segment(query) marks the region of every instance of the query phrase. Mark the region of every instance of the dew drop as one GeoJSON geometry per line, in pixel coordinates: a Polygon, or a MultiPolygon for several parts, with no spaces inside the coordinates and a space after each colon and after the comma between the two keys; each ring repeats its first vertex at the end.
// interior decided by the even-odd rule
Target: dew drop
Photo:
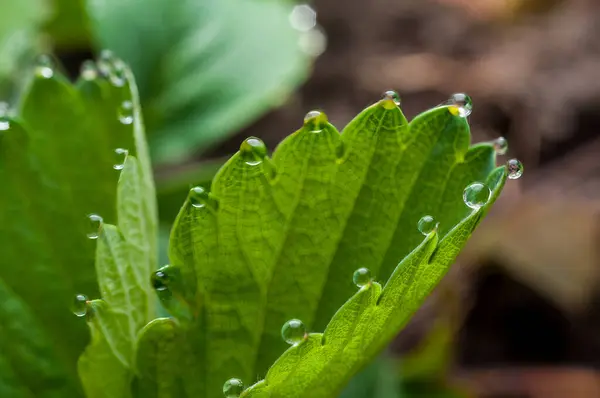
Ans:
{"type": "Polygon", "coordinates": [[[299,343],[303,341],[307,337],[307,333],[306,328],[302,321],[297,319],[293,319],[286,322],[282,327],[281,332],[283,340],[289,344],[294,345],[299,343]]]}
{"type": "Polygon", "coordinates": [[[133,105],[131,101],[126,100],[122,102],[118,110],[118,116],[119,120],[122,124],[127,125],[132,124],[134,119],[133,114],[133,105]]]}
{"type": "Polygon", "coordinates": [[[112,167],[116,170],[123,170],[125,166],[126,159],[129,154],[129,150],[122,148],[118,148],[114,150],[116,157],[116,163],[112,167]]]}
{"type": "Polygon", "coordinates": [[[317,12],[309,5],[307,4],[302,4],[294,7],[290,14],[289,19],[291,26],[295,29],[301,32],[307,32],[314,28],[316,25],[317,12]]]}
{"type": "Polygon", "coordinates": [[[166,291],[169,287],[170,277],[169,272],[172,267],[168,265],[163,267],[162,267],[151,275],[151,284],[154,289],[159,292],[166,291]]]}
{"type": "Polygon", "coordinates": [[[209,195],[208,191],[204,188],[200,186],[197,186],[190,189],[189,194],[190,203],[191,203],[193,207],[197,208],[201,208],[205,207],[209,199],[209,195]]]}
{"type": "Polygon", "coordinates": [[[497,155],[504,155],[507,153],[508,149],[508,141],[503,137],[498,137],[492,142],[495,151],[497,155]]]}
{"type": "Polygon", "coordinates": [[[369,284],[372,280],[371,271],[367,268],[360,268],[355,271],[353,275],[353,281],[355,285],[361,288],[369,284]]]}
{"type": "Polygon", "coordinates": [[[109,73],[108,78],[111,84],[115,87],[123,87],[126,82],[125,66],[122,60],[115,60],[109,73]]]}
{"type": "Polygon", "coordinates": [[[323,130],[323,128],[327,125],[328,121],[327,115],[323,112],[316,110],[312,110],[305,115],[304,120],[304,126],[308,128],[312,132],[317,133],[323,130]]]}
{"type": "Polygon", "coordinates": [[[244,389],[243,382],[239,379],[235,378],[231,378],[224,383],[223,388],[223,393],[226,398],[236,398],[240,396],[244,389]]]}
{"type": "Polygon", "coordinates": [[[97,63],[97,68],[99,73],[104,77],[109,77],[112,72],[114,66],[113,65],[115,58],[114,54],[109,50],[104,49],[100,53],[97,63]]]}
{"type": "Polygon", "coordinates": [[[524,171],[524,167],[522,163],[517,159],[510,159],[506,164],[509,179],[517,179],[521,177],[524,171]]]}
{"type": "Polygon", "coordinates": [[[74,297],[72,305],[72,312],[78,317],[82,317],[86,315],[87,311],[88,301],[88,297],[82,294],[78,294],[74,296],[74,297]]]}
{"type": "Polygon", "coordinates": [[[80,70],[80,74],[82,79],[89,81],[95,80],[98,76],[98,70],[95,63],[91,60],[87,60],[82,63],[80,70]]]}
{"type": "Polygon", "coordinates": [[[450,98],[448,102],[451,107],[450,109],[456,111],[458,115],[464,118],[468,116],[472,113],[473,105],[471,97],[464,93],[454,93],[450,98]]]}
{"type": "Polygon", "coordinates": [[[35,68],[35,76],[46,79],[52,78],[54,74],[54,63],[52,59],[49,55],[42,55],[37,58],[35,68]]]}
{"type": "Polygon", "coordinates": [[[472,209],[477,210],[487,203],[490,197],[491,193],[489,188],[484,184],[480,182],[474,182],[465,188],[463,195],[463,200],[466,205],[472,209]]]}
{"type": "Polygon", "coordinates": [[[6,131],[10,129],[10,121],[4,116],[0,115],[0,131],[6,131]]]}
{"type": "Polygon", "coordinates": [[[100,215],[96,214],[90,214],[88,215],[89,227],[89,231],[86,236],[90,239],[96,239],[99,237],[103,224],[103,219],[100,215]]]}
{"type": "Polygon", "coordinates": [[[401,100],[400,96],[397,92],[392,90],[387,90],[389,91],[384,92],[382,96],[383,105],[387,108],[385,109],[392,109],[396,106],[399,106],[401,105],[401,100]],[[392,104],[395,105],[395,106],[391,106],[392,104]]]}
{"type": "Polygon", "coordinates": [[[426,236],[428,235],[436,229],[437,225],[437,223],[433,217],[429,215],[426,215],[421,218],[418,222],[418,229],[422,234],[426,236]]]}
{"type": "Polygon", "coordinates": [[[267,154],[267,148],[263,141],[256,137],[250,137],[245,139],[240,146],[240,151],[244,160],[245,160],[246,164],[253,166],[260,164],[263,160],[267,154]]]}

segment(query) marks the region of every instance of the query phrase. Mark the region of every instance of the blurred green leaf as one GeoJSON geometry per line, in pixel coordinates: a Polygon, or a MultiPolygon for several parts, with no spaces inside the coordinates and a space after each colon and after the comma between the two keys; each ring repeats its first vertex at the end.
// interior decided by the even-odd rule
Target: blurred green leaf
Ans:
{"type": "MultiPolygon", "coordinates": [[[[84,322],[74,316],[70,307],[74,295],[81,292],[94,297],[99,293],[94,266],[95,242],[85,236],[92,232],[87,214],[98,213],[108,222],[116,222],[117,180],[120,174],[112,167],[118,161],[114,148],[126,148],[143,163],[143,181],[146,186],[152,183],[146,150],[138,144],[140,131],[134,132],[134,126],[121,123],[116,115],[123,101],[132,99],[128,87],[114,87],[105,79],[81,80],[74,86],[50,66],[38,66],[18,107],[7,115],[0,115],[0,180],[2,184],[0,195],[0,224],[8,228],[0,228],[0,280],[10,288],[10,298],[0,300],[0,325],[8,324],[6,307],[18,302],[31,311],[32,339],[45,343],[55,354],[37,360],[58,360],[55,369],[65,373],[53,383],[48,383],[43,387],[50,392],[60,388],[79,391],[76,363],[88,340],[84,322]]],[[[15,385],[36,386],[42,376],[13,371],[18,380],[13,380],[15,385]]],[[[150,253],[156,249],[155,232],[149,225],[151,235],[145,243],[150,253]]],[[[17,338],[15,330],[3,329],[3,342],[17,338]]],[[[7,356],[11,363],[18,360],[18,352],[2,350],[2,357],[7,356]]],[[[155,265],[145,268],[145,282],[149,290],[148,276],[155,265]]],[[[154,195],[146,192],[146,200],[153,204],[154,195]]],[[[154,220],[145,215],[144,223],[154,220]]],[[[35,396],[46,396],[40,389],[35,396]]]]}
{"type": "Polygon", "coordinates": [[[47,4],[42,0],[0,0],[0,101],[8,96],[12,96],[12,92],[20,81],[19,69],[29,62],[40,44],[37,37],[38,29],[49,14],[47,4]]]}
{"type": "Polygon", "coordinates": [[[292,29],[288,20],[292,5],[288,3],[271,0],[183,0],[175,2],[168,0],[107,0],[87,2],[98,45],[110,49],[130,63],[137,79],[150,132],[153,156],[158,163],[175,161],[213,144],[251,122],[268,109],[281,103],[293,89],[307,74],[310,57],[301,51],[298,43],[301,33],[292,29]]]}
{"type": "Polygon", "coordinates": [[[51,0],[52,10],[51,16],[46,24],[45,29],[52,39],[54,46],[62,50],[77,48],[85,48],[89,47],[91,35],[89,31],[89,23],[85,6],[85,0],[51,0]]]}

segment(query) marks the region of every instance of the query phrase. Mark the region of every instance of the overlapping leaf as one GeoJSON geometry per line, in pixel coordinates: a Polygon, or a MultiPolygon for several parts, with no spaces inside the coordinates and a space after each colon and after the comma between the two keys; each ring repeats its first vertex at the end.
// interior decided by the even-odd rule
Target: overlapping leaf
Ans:
{"type": "Polygon", "coordinates": [[[496,197],[504,183],[504,168],[494,172],[495,154],[491,144],[469,146],[468,122],[446,106],[423,113],[409,124],[391,98],[367,108],[340,133],[321,114],[308,119],[303,128],[283,141],[270,159],[258,139],[247,139],[213,181],[211,194],[195,189],[181,210],[171,236],[170,261],[181,275],[178,283],[171,286],[172,296],[178,298],[178,310],[187,306],[192,317],[182,317],[175,327],[178,341],[190,349],[176,352],[160,344],[160,332],[147,329],[139,344],[155,348],[153,357],[144,356],[145,367],[159,361],[186,363],[185,371],[154,374],[154,381],[175,395],[175,388],[184,388],[186,396],[218,397],[224,381],[233,376],[252,381],[265,376],[247,395],[302,396],[327,397],[339,390],[347,379],[369,361],[395,335],[438,282],[493,200],[475,213],[462,202],[462,191],[471,181],[488,181],[496,197]],[[311,330],[325,330],[324,335],[312,334],[308,340],[285,353],[267,373],[267,369],[286,347],[280,336],[281,325],[290,318],[301,318],[311,330]],[[377,282],[359,291],[332,317],[343,303],[355,293],[351,275],[358,267],[369,267],[379,281],[388,281],[383,292],[377,282]],[[424,214],[432,214],[441,225],[423,241],[415,225],[424,214]]]}
{"type": "Polygon", "coordinates": [[[100,228],[96,253],[96,271],[102,299],[94,300],[88,304],[88,318],[92,336],[92,341],[78,361],[79,373],[87,398],[115,398],[131,396],[131,383],[135,368],[135,355],[138,332],[155,316],[155,298],[150,286],[149,277],[152,270],[156,269],[157,219],[154,189],[136,88],[129,70],[125,69],[125,85],[129,88],[127,100],[131,102],[132,115],[126,115],[126,120],[130,120],[133,132],[135,155],[128,155],[118,167],[121,171],[118,183],[116,205],[118,225],[104,224],[100,228]]]}
{"type": "MultiPolygon", "coordinates": [[[[138,251],[129,261],[145,264],[144,275],[147,290],[150,267],[155,268],[155,206],[150,172],[141,126],[122,124],[116,115],[122,102],[131,99],[130,86],[117,87],[100,78],[81,79],[74,86],[48,65],[40,65],[30,73],[33,77],[16,110],[7,115],[0,115],[0,178],[2,185],[0,196],[0,283],[5,286],[0,303],[0,320],[2,339],[11,349],[1,349],[3,373],[0,389],[14,385],[36,396],[56,396],[57,391],[68,391],[67,396],[81,395],[76,367],[77,359],[89,339],[84,322],[73,316],[70,306],[75,292],[97,297],[99,292],[94,265],[95,243],[85,237],[90,231],[86,215],[97,212],[109,222],[125,219],[124,239],[133,242],[138,251]],[[126,148],[139,159],[134,176],[126,185],[135,192],[124,192],[131,202],[116,209],[118,172],[112,169],[117,160],[113,150],[118,147],[126,148]],[[46,365],[39,372],[23,371],[29,367],[33,370],[36,362],[46,365]],[[133,200],[134,193],[141,190],[145,201],[133,200]],[[143,227],[135,228],[131,219],[143,220],[143,227]],[[21,308],[17,317],[15,307],[21,308]]],[[[136,302],[134,306],[144,312],[149,306],[136,302]]],[[[128,161],[121,178],[131,175],[128,161]]]]}

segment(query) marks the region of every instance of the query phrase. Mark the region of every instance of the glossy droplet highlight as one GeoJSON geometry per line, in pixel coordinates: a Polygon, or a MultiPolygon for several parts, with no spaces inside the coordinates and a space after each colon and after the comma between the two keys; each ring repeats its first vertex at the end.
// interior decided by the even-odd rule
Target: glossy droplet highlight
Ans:
{"type": "Polygon", "coordinates": [[[473,107],[473,103],[471,97],[464,93],[454,93],[450,98],[448,102],[450,106],[450,110],[456,112],[456,114],[462,117],[468,117],[472,112],[473,107]]]}
{"type": "Polygon", "coordinates": [[[36,61],[35,72],[35,76],[46,79],[52,78],[54,74],[54,63],[52,59],[49,55],[40,55],[36,61]]]}
{"type": "Polygon", "coordinates": [[[193,207],[197,208],[201,208],[205,207],[209,199],[209,195],[208,191],[204,188],[200,186],[197,186],[190,189],[189,194],[190,203],[191,203],[193,207]]]}
{"type": "Polygon", "coordinates": [[[511,179],[517,179],[521,177],[523,173],[524,169],[524,167],[522,163],[517,159],[511,159],[506,163],[506,167],[508,172],[508,178],[511,179]]]}
{"type": "Polygon", "coordinates": [[[503,137],[498,137],[498,138],[494,140],[492,144],[497,155],[504,155],[507,153],[508,149],[508,141],[503,137]]]}
{"type": "Polygon", "coordinates": [[[360,268],[355,271],[353,275],[353,283],[357,286],[361,288],[371,283],[372,279],[371,271],[367,268],[360,268]]]}
{"type": "Polygon", "coordinates": [[[236,398],[240,396],[244,389],[243,382],[239,379],[235,378],[231,378],[224,383],[223,388],[223,393],[226,398],[236,398]]]}
{"type": "Polygon", "coordinates": [[[302,321],[297,319],[293,319],[286,322],[283,326],[281,332],[283,340],[289,344],[294,345],[299,343],[303,341],[307,335],[306,328],[302,321]]]}
{"type": "Polygon", "coordinates": [[[316,110],[312,110],[305,115],[304,120],[304,126],[312,132],[318,133],[323,130],[323,128],[327,125],[328,121],[327,115],[323,112],[316,110]]]}
{"type": "Polygon", "coordinates": [[[437,224],[435,220],[432,216],[428,215],[424,216],[419,220],[417,225],[419,232],[426,236],[433,232],[436,228],[437,224]]]}
{"type": "Polygon", "coordinates": [[[132,124],[134,119],[133,114],[133,105],[131,101],[123,101],[120,106],[118,112],[118,118],[121,123],[125,125],[127,125],[132,124]]]}
{"type": "Polygon", "coordinates": [[[129,153],[127,149],[121,148],[117,148],[116,150],[115,148],[116,163],[112,167],[116,170],[120,170],[124,169],[126,160],[129,153]]]}
{"type": "Polygon", "coordinates": [[[472,209],[477,210],[486,204],[489,200],[491,193],[490,189],[484,184],[480,182],[474,182],[465,188],[463,195],[463,200],[466,205],[472,209]]]}
{"type": "Polygon", "coordinates": [[[246,164],[253,166],[260,164],[263,160],[267,154],[267,148],[263,141],[256,137],[250,137],[245,139],[240,146],[240,151],[243,158],[246,164]]]}
{"type": "Polygon", "coordinates": [[[88,298],[86,295],[80,294],[78,294],[74,296],[74,297],[72,305],[72,311],[76,316],[81,317],[85,316],[87,312],[88,298]]]}
{"type": "Polygon", "coordinates": [[[311,57],[317,57],[321,55],[326,50],[327,46],[327,37],[325,33],[318,25],[313,28],[305,32],[301,32],[298,39],[298,46],[302,52],[311,57]]]}
{"type": "Polygon", "coordinates": [[[98,71],[96,65],[93,61],[89,60],[87,60],[82,63],[80,70],[80,74],[82,79],[89,81],[95,80],[98,76],[98,71]]]}
{"type": "Polygon", "coordinates": [[[109,50],[102,50],[98,58],[97,63],[97,69],[100,74],[104,77],[108,78],[112,72],[114,66],[113,65],[115,58],[114,54],[109,50]]]}
{"type": "Polygon", "coordinates": [[[164,291],[169,289],[169,283],[171,278],[170,273],[171,266],[167,265],[162,267],[151,275],[151,284],[154,289],[159,292],[164,291]]]}
{"type": "Polygon", "coordinates": [[[307,32],[314,28],[316,25],[317,12],[309,5],[305,4],[295,6],[290,14],[289,19],[291,26],[295,29],[302,32],[307,32]]]}
{"type": "Polygon", "coordinates": [[[389,91],[384,92],[382,96],[382,102],[383,106],[387,109],[392,109],[396,106],[400,106],[401,104],[401,100],[400,96],[397,92],[392,90],[387,90],[389,91]]]}
{"type": "Polygon", "coordinates": [[[7,117],[9,111],[9,107],[8,103],[4,102],[0,102],[0,131],[5,131],[9,129],[10,129],[10,122],[8,118],[7,117]]]}
{"type": "Polygon", "coordinates": [[[99,237],[103,224],[103,219],[100,215],[96,214],[89,214],[88,217],[89,231],[86,236],[90,239],[96,239],[99,237]]]}
{"type": "Polygon", "coordinates": [[[108,75],[108,78],[111,84],[115,87],[123,87],[127,80],[126,78],[125,65],[122,60],[117,59],[113,61],[113,64],[108,75]]]}

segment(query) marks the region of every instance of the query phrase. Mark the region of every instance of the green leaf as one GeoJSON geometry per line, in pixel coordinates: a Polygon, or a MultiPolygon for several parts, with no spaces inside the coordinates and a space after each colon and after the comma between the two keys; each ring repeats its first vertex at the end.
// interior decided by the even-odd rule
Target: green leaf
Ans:
{"type": "Polygon", "coordinates": [[[304,127],[283,141],[269,160],[259,140],[250,138],[216,175],[210,195],[195,189],[181,210],[171,235],[170,260],[181,272],[182,283],[172,285],[173,295],[179,295],[195,316],[191,321],[180,319],[181,339],[198,349],[184,353],[188,366],[197,369],[193,377],[170,374],[200,392],[193,396],[218,397],[224,381],[233,376],[249,381],[266,374],[266,379],[247,392],[248,396],[275,395],[325,397],[340,391],[346,381],[380,351],[402,327],[443,276],[460,249],[500,191],[506,177],[503,169],[495,169],[495,152],[489,143],[469,147],[469,129],[466,120],[456,115],[452,107],[442,106],[421,114],[409,124],[391,100],[383,100],[362,112],[339,134],[322,114],[309,118],[304,127]],[[312,330],[325,330],[324,335],[312,334],[307,341],[289,350],[265,373],[286,346],[279,334],[284,321],[298,317],[312,330]],[[494,193],[484,208],[474,212],[462,202],[463,190],[470,182],[487,180],[494,193]],[[356,293],[351,279],[354,269],[368,266],[379,281],[389,280],[383,290],[376,282],[356,293]],[[415,226],[420,218],[431,213],[439,223],[439,228],[424,239],[415,226]]]}
{"type": "Polygon", "coordinates": [[[122,328],[126,321],[127,314],[113,311],[109,306],[101,300],[95,300],[88,304],[88,316],[91,335],[91,342],[79,359],[78,366],[80,376],[87,398],[127,398],[131,397],[130,387],[132,375],[130,366],[131,352],[131,342],[122,337],[127,334],[122,328]]]}
{"type": "MultiPolygon", "coordinates": [[[[54,355],[37,359],[58,361],[54,368],[62,372],[70,396],[76,396],[80,390],[76,366],[77,359],[87,343],[88,335],[84,323],[72,314],[70,305],[76,292],[96,297],[99,292],[94,265],[95,242],[85,236],[91,232],[87,214],[98,213],[108,222],[117,223],[117,216],[129,221],[125,239],[146,254],[148,260],[141,272],[147,303],[150,270],[156,268],[156,208],[148,156],[144,141],[141,120],[130,125],[122,124],[117,117],[118,109],[124,100],[132,100],[138,108],[134,86],[114,87],[105,79],[81,80],[74,86],[55,70],[38,70],[30,81],[18,107],[7,116],[0,114],[0,180],[3,186],[0,195],[0,223],[10,228],[0,228],[0,278],[10,289],[10,299],[0,300],[0,325],[10,321],[4,308],[18,301],[31,310],[32,323],[31,333],[53,349],[54,355]],[[117,162],[114,148],[128,148],[132,159],[137,158],[137,189],[143,196],[133,203],[120,203],[117,212],[117,181],[120,174],[111,167],[117,162]],[[145,210],[143,220],[136,215],[140,206],[145,210]],[[143,237],[144,245],[138,244],[143,237]]],[[[24,386],[37,385],[41,376],[28,373],[12,372],[18,379],[11,382],[24,386]]],[[[19,360],[18,353],[2,350],[1,356],[11,362],[19,360]]],[[[6,329],[6,341],[19,337],[16,330],[6,329]]],[[[154,312],[146,305],[148,315],[144,316],[145,323],[154,312]]],[[[44,386],[49,391],[55,388],[51,382],[44,386]]],[[[131,174],[127,163],[124,179],[131,174]]],[[[44,396],[45,390],[39,390],[35,396],[44,396]]],[[[141,119],[137,109],[135,119],[141,119]]]]}
{"type": "Polygon", "coordinates": [[[310,58],[300,50],[298,43],[301,33],[292,29],[288,20],[292,5],[276,1],[250,0],[221,0],[189,1],[151,0],[143,2],[135,1],[108,0],[87,2],[98,45],[112,50],[131,64],[139,85],[152,139],[152,153],[158,162],[173,161],[215,143],[225,135],[233,133],[254,120],[267,110],[283,101],[292,90],[307,74],[310,58]]]}
{"type": "MultiPolygon", "coordinates": [[[[157,268],[157,220],[154,188],[144,135],[136,87],[129,71],[125,67],[125,75],[131,94],[133,136],[137,157],[128,154],[122,163],[117,166],[121,171],[117,186],[117,210],[118,226],[106,224],[101,227],[96,252],[96,267],[102,299],[93,301],[88,318],[93,342],[79,359],[79,374],[88,397],[131,397],[130,385],[135,371],[135,354],[138,332],[156,315],[155,299],[151,291],[149,274],[157,268]],[[106,383],[111,388],[102,388],[106,383]]],[[[114,66],[119,64],[118,60],[114,60],[114,66]]]]}
{"type": "Polygon", "coordinates": [[[74,396],[79,392],[69,379],[67,370],[57,351],[36,318],[34,310],[21,300],[0,279],[0,321],[0,366],[0,397],[41,397],[74,396]]]}

